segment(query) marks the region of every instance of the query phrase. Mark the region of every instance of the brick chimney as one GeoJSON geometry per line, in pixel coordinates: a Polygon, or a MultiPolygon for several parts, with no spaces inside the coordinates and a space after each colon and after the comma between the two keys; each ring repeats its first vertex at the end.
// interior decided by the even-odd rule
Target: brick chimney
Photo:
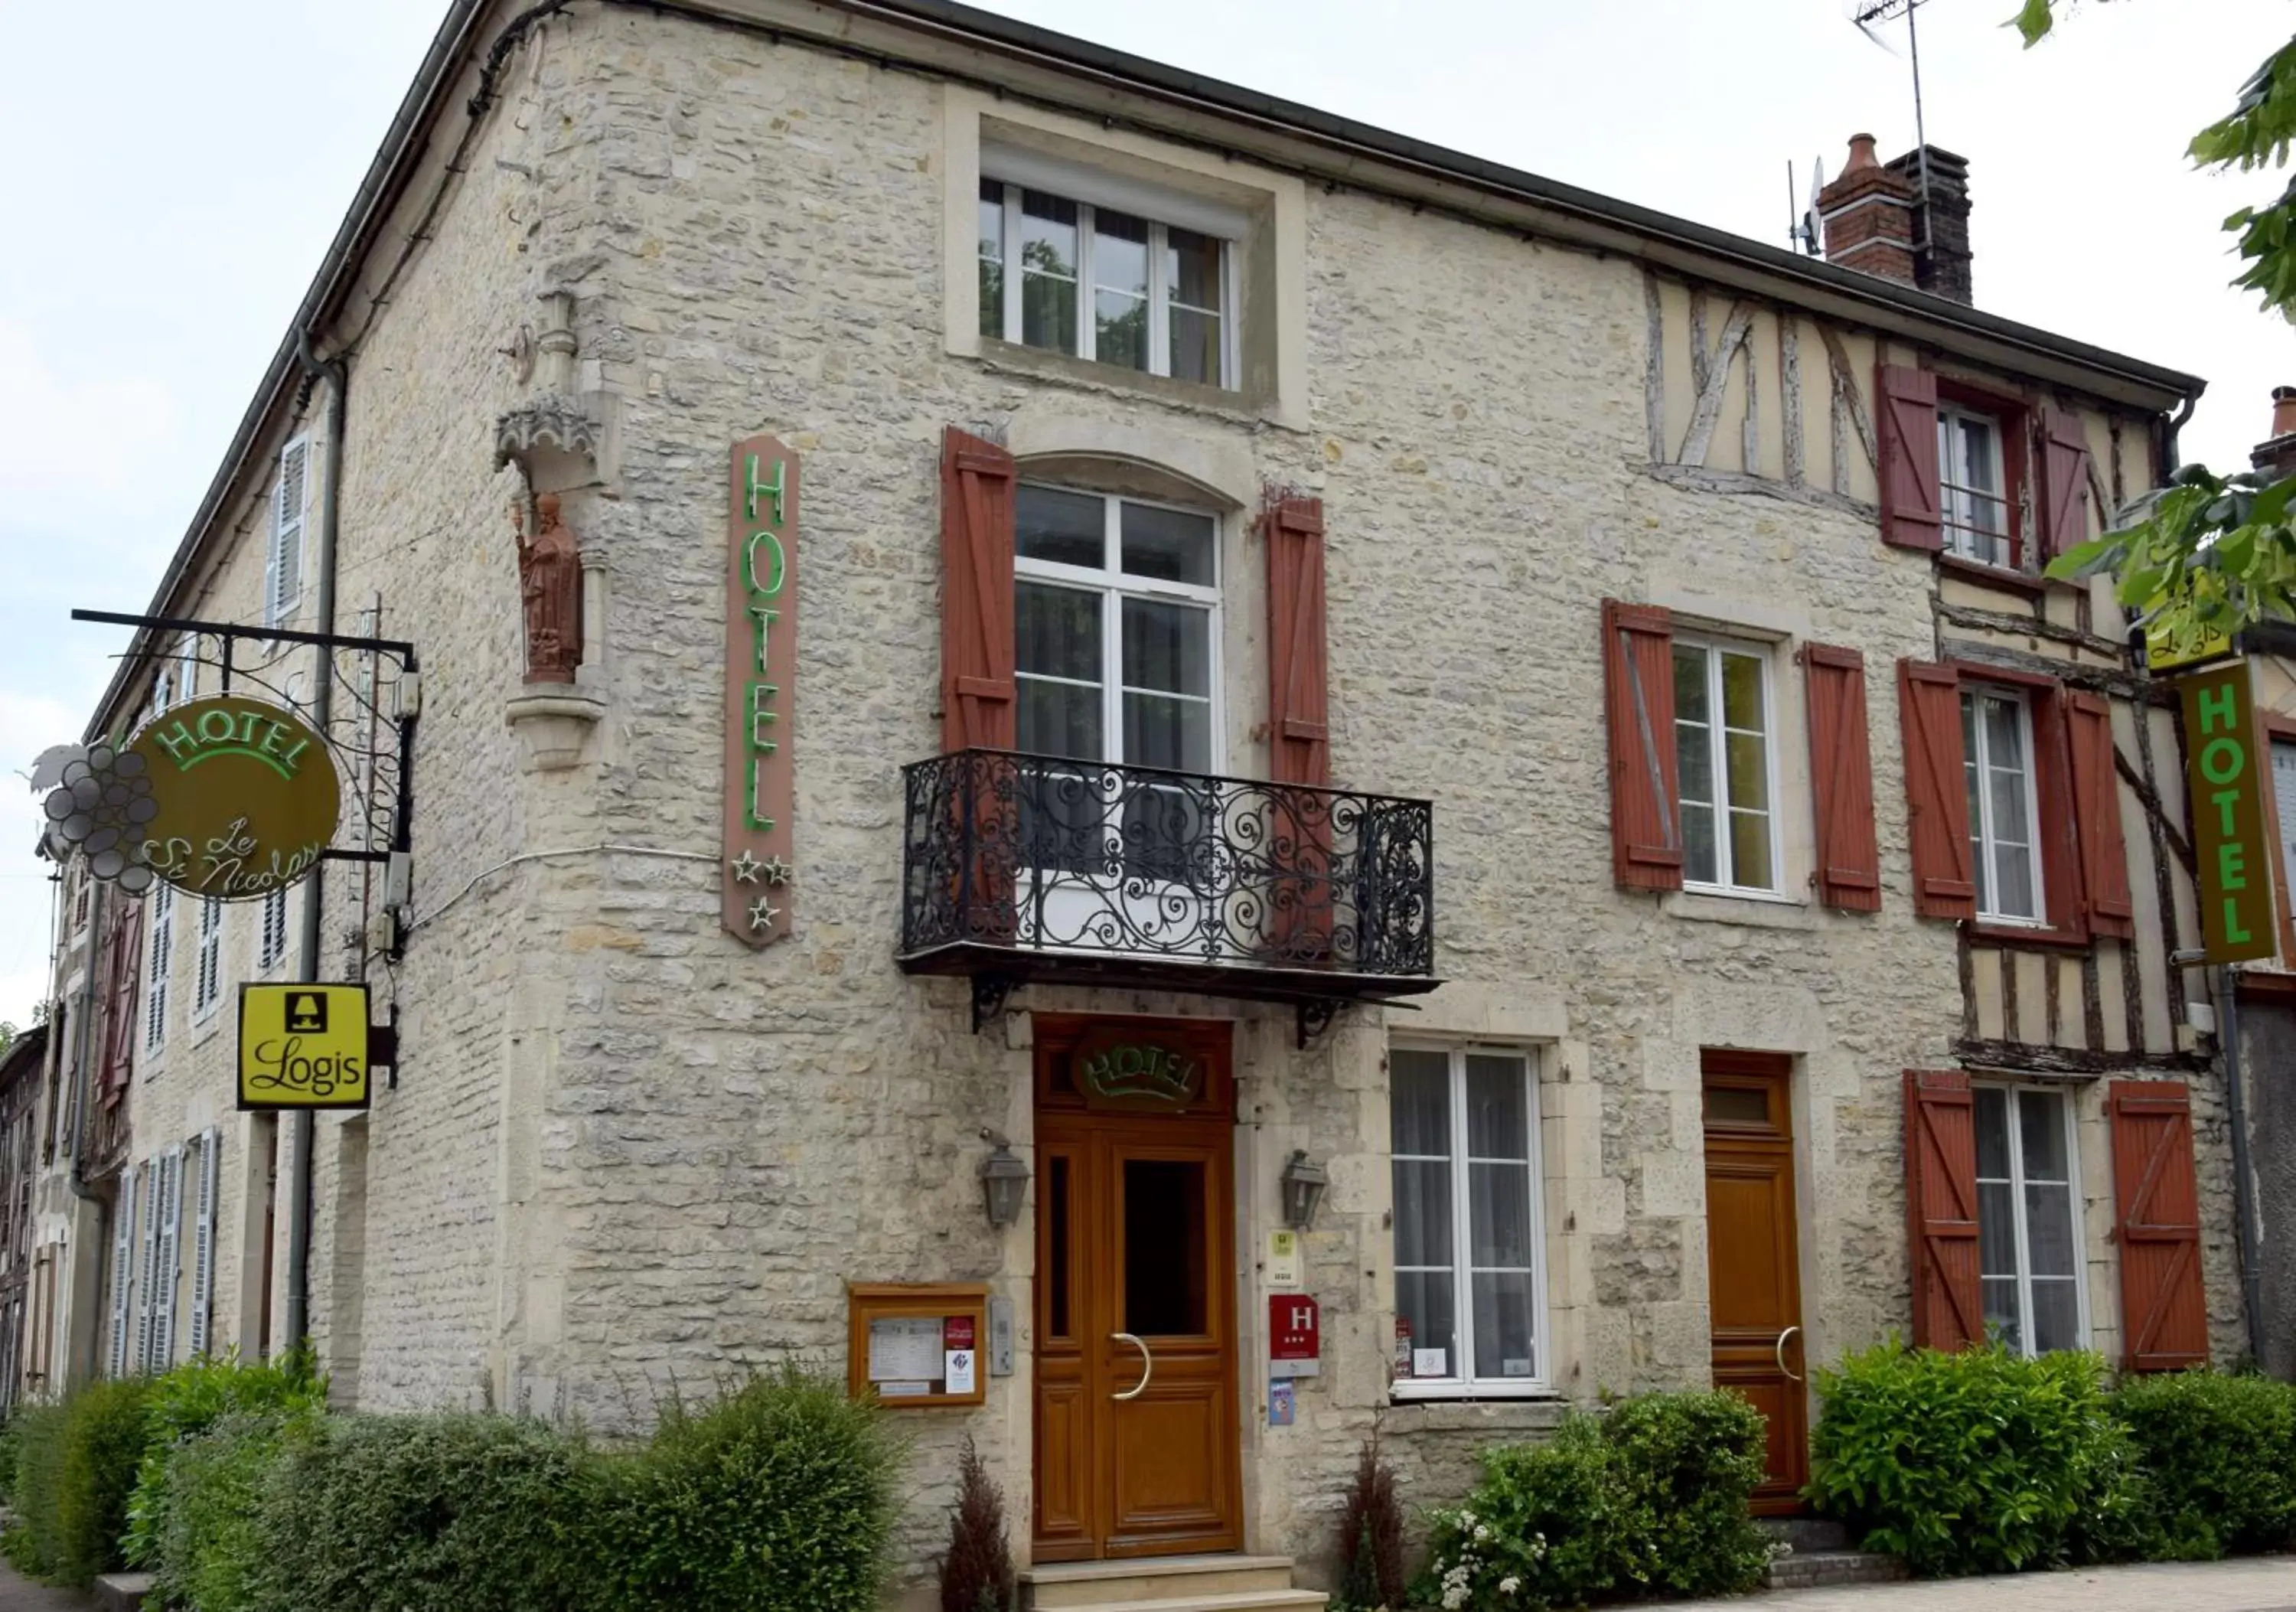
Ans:
{"type": "Polygon", "coordinates": [[[1894,167],[1884,168],[1876,160],[1874,136],[1860,133],[1851,137],[1849,160],[1843,172],[1818,194],[1818,210],[1823,222],[1825,256],[1828,262],[1909,284],[1916,283],[1913,249],[1913,186],[1894,167]]]}
{"type": "Polygon", "coordinates": [[[1962,157],[1932,145],[1927,147],[1928,197],[1923,196],[1921,147],[1885,165],[1906,181],[1913,198],[1914,279],[1918,288],[1965,305],[1972,305],[1969,222],[1968,162],[1962,157]]]}
{"type": "Polygon", "coordinates": [[[2283,386],[2274,389],[2271,437],[2252,449],[2251,465],[2258,471],[2276,478],[2296,472],[2296,386],[2283,386]]]}

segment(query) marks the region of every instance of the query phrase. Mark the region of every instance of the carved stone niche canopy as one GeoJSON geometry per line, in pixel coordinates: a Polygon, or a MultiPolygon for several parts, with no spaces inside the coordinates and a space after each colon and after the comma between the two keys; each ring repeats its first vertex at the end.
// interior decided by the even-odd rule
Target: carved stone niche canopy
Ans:
{"type": "Polygon", "coordinates": [[[496,429],[496,468],[517,463],[531,492],[537,494],[598,486],[611,481],[615,467],[611,397],[598,390],[583,390],[578,376],[573,292],[554,289],[540,297],[545,310],[538,334],[523,328],[514,347],[504,349],[521,381],[535,388],[528,400],[498,417],[496,429]]]}

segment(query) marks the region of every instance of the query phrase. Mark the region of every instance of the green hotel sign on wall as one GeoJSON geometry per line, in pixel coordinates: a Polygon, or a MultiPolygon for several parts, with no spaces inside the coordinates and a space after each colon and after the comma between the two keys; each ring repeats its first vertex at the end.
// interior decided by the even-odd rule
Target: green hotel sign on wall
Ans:
{"type": "Polygon", "coordinates": [[[2241,661],[2220,665],[2178,679],[2185,731],[2188,788],[2206,957],[2214,964],[2270,957],[2277,950],[2269,862],[2274,850],[2265,833],[2262,792],[2269,781],[2259,767],[2248,664],[2241,661]]]}
{"type": "Polygon", "coordinates": [[[724,851],[720,872],[722,922],[726,930],[750,946],[762,948],[791,933],[794,876],[792,742],[796,669],[799,460],[778,439],[760,434],[732,446],[728,484],[724,851]]]}

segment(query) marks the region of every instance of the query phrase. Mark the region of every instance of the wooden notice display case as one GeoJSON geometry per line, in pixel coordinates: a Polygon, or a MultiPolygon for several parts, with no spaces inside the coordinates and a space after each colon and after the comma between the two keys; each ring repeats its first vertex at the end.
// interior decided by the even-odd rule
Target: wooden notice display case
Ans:
{"type": "Polygon", "coordinates": [[[849,1284],[849,1391],[856,1399],[872,1392],[889,1409],[979,1406],[986,1400],[988,1288],[986,1284],[849,1284]]]}

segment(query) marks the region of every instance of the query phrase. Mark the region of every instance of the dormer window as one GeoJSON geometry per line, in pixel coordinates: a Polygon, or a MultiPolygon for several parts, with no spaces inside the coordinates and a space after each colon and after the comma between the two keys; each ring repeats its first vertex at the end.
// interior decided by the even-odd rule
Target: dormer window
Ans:
{"type": "Polygon", "coordinates": [[[1206,209],[1111,177],[1104,189],[1078,176],[1054,175],[1042,186],[1021,170],[1043,165],[1016,155],[1001,164],[985,154],[978,210],[978,263],[981,334],[1127,370],[1229,389],[1236,385],[1234,277],[1234,235],[1241,226],[1206,209]]]}

